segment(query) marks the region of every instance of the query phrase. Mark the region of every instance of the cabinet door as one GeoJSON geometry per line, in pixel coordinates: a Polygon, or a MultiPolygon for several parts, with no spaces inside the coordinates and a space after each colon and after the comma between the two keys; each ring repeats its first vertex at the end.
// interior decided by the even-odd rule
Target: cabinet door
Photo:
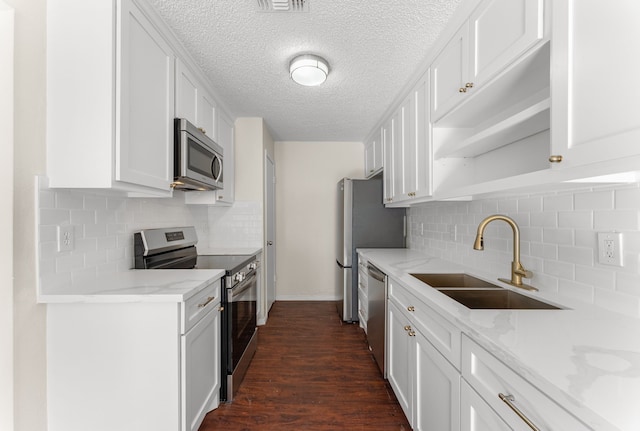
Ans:
{"type": "Polygon", "coordinates": [[[405,189],[404,184],[404,153],[403,126],[404,122],[403,109],[401,108],[397,110],[392,119],[392,131],[391,135],[392,143],[393,173],[393,186],[391,198],[393,202],[402,201],[405,189]]]}
{"type": "Polygon", "coordinates": [[[384,157],[383,186],[383,200],[385,204],[391,203],[393,199],[394,169],[393,160],[392,124],[392,121],[390,118],[382,128],[382,137],[384,157]]]}
{"type": "Polygon", "coordinates": [[[373,144],[374,150],[374,158],[373,167],[374,171],[378,172],[383,169],[384,165],[383,144],[382,139],[383,141],[383,133],[382,128],[378,135],[377,139],[375,139],[373,144]]]}
{"type": "Polygon", "coordinates": [[[235,158],[234,135],[234,126],[233,121],[220,111],[218,118],[219,125],[218,136],[218,144],[224,148],[224,166],[223,170],[224,180],[224,189],[216,191],[216,198],[218,203],[233,204],[235,197],[235,158]]]}
{"type": "Polygon", "coordinates": [[[197,126],[198,100],[199,90],[197,81],[181,60],[176,59],[176,89],[175,112],[175,117],[180,118],[184,118],[193,124],[197,126]]]}
{"type": "Polygon", "coordinates": [[[173,129],[174,107],[174,53],[161,35],[132,1],[122,1],[118,47],[118,57],[121,61],[116,82],[120,83],[117,94],[120,99],[118,116],[120,120],[116,133],[116,180],[169,191],[173,177],[173,129]]]}
{"type": "Polygon", "coordinates": [[[461,424],[460,431],[510,431],[512,430],[471,387],[463,378],[461,381],[461,400],[460,404],[461,416],[460,420],[461,424]]]}
{"type": "Polygon", "coordinates": [[[432,121],[436,121],[463,99],[465,92],[460,89],[465,89],[465,85],[468,81],[468,65],[469,55],[468,22],[466,22],[454,36],[434,61],[431,66],[431,89],[432,93],[431,102],[432,121]]]}
{"type": "Polygon", "coordinates": [[[220,313],[215,305],[213,310],[208,313],[190,330],[182,338],[181,384],[182,398],[182,430],[187,431],[197,431],[206,413],[217,407],[219,400],[220,379],[221,375],[220,364],[220,313]]]}
{"type": "Polygon", "coordinates": [[[552,2],[552,14],[554,18],[552,30],[552,102],[552,154],[563,156],[558,168],[582,165],[616,159],[630,170],[636,170],[638,161],[628,157],[640,155],[640,86],[635,84],[640,73],[640,56],[636,55],[635,45],[640,38],[640,27],[636,21],[640,13],[640,2],[633,1],[617,2],[615,6],[604,0],[574,1],[552,2]],[[607,28],[606,32],[594,30],[607,28]]]}
{"type": "Polygon", "coordinates": [[[514,60],[527,49],[532,46],[543,37],[543,21],[542,16],[543,0],[485,0],[473,13],[470,18],[470,81],[475,88],[488,80],[514,60]]]}
{"type": "Polygon", "coordinates": [[[416,129],[416,105],[415,92],[412,91],[409,96],[405,99],[401,108],[402,114],[402,133],[403,155],[402,171],[404,187],[402,191],[401,199],[409,199],[416,195],[417,189],[417,181],[418,145],[416,129]]]}
{"type": "Polygon", "coordinates": [[[432,151],[431,128],[429,101],[430,96],[429,91],[429,75],[430,71],[428,70],[413,91],[415,103],[415,140],[416,150],[415,148],[416,158],[415,168],[416,170],[415,181],[411,186],[415,191],[415,196],[430,196],[432,193],[432,151]]]}
{"type": "Polygon", "coordinates": [[[365,146],[364,152],[365,156],[365,175],[367,178],[372,176],[375,172],[374,163],[375,165],[375,150],[374,146],[375,142],[374,140],[368,142],[365,146]]]}
{"type": "Polygon", "coordinates": [[[412,385],[412,370],[415,366],[415,359],[411,352],[412,346],[412,338],[408,336],[408,331],[404,327],[409,325],[408,320],[393,301],[388,301],[388,312],[387,327],[388,333],[386,349],[387,353],[387,369],[388,379],[407,418],[411,421],[412,415],[411,411],[412,401],[411,397],[412,385]]]}
{"type": "Polygon", "coordinates": [[[217,112],[215,100],[205,91],[201,89],[198,99],[197,122],[198,126],[204,133],[215,141],[218,141],[217,124],[217,112]]]}
{"type": "Polygon", "coordinates": [[[415,331],[415,379],[414,404],[413,408],[414,414],[413,428],[417,431],[441,430],[458,431],[460,427],[460,374],[431,344],[421,333],[415,331]]]}

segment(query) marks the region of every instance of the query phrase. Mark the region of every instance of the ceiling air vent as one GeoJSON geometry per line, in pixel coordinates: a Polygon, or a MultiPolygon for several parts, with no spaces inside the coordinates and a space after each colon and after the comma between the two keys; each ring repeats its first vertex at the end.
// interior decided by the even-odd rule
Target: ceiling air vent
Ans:
{"type": "Polygon", "coordinates": [[[257,0],[259,12],[309,12],[309,0],[257,0]]]}

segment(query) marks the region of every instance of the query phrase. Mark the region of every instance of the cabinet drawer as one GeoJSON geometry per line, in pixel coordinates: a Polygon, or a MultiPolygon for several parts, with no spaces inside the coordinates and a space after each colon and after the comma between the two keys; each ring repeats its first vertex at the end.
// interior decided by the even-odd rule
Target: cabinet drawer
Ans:
{"type": "Polygon", "coordinates": [[[184,334],[191,328],[213,308],[219,305],[221,298],[221,281],[218,279],[189,299],[182,303],[182,312],[181,333],[184,334]]]}
{"type": "Polygon", "coordinates": [[[541,430],[575,431],[590,430],[589,428],[513,371],[484,349],[464,335],[462,339],[462,376],[502,419],[514,429],[519,430],[530,430],[531,428],[516,414],[515,410],[511,408],[500,398],[500,394],[508,397],[512,405],[541,430]]]}
{"type": "Polygon", "coordinates": [[[426,336],[426,337],[447,360],[459,370],[460,368],[460,354],[461,332],[458,328],[443,318],[434,310],[417,298],[396,282],[389,283],[389,298],[395,301],[411,318],[415,323],[417,329],[426,336]]]}

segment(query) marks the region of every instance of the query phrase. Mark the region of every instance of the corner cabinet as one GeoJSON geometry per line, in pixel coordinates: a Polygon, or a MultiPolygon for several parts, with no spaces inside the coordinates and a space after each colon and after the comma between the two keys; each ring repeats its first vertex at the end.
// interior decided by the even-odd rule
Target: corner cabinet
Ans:
{"type": "Polygon", "coordinates": [[[136,431],[143,430],[166,431],[197,431],[208,411],[218,408],[221,376],[220,361],[220,293],[221,283],[219,278],[183,302],[137,302],[51,303],[47,305],[47,361],[48,431],[136,431]]]}
{"type": "Polygon", "coordinates": [[[105,1],[53,0],[47,2],[47,172],[51,187],[106,189],[118,190],[134,194],[170,196],[173,174],[174,61],[175,54],[156,23],[149,8],[134,0],[105,1]]]}

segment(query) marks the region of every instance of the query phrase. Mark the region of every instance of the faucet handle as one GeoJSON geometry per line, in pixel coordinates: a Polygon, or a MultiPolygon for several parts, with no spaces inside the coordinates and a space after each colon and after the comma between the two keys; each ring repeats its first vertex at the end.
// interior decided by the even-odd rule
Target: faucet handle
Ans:
{"type": "Polygon", "coordinates": [[[521,266],[513,272],[517,273],[516,274],[522,276],[520,277],[528,278],[532,278],[533,276],[533,275],[532,271],[526,270],[521,266]]]}

